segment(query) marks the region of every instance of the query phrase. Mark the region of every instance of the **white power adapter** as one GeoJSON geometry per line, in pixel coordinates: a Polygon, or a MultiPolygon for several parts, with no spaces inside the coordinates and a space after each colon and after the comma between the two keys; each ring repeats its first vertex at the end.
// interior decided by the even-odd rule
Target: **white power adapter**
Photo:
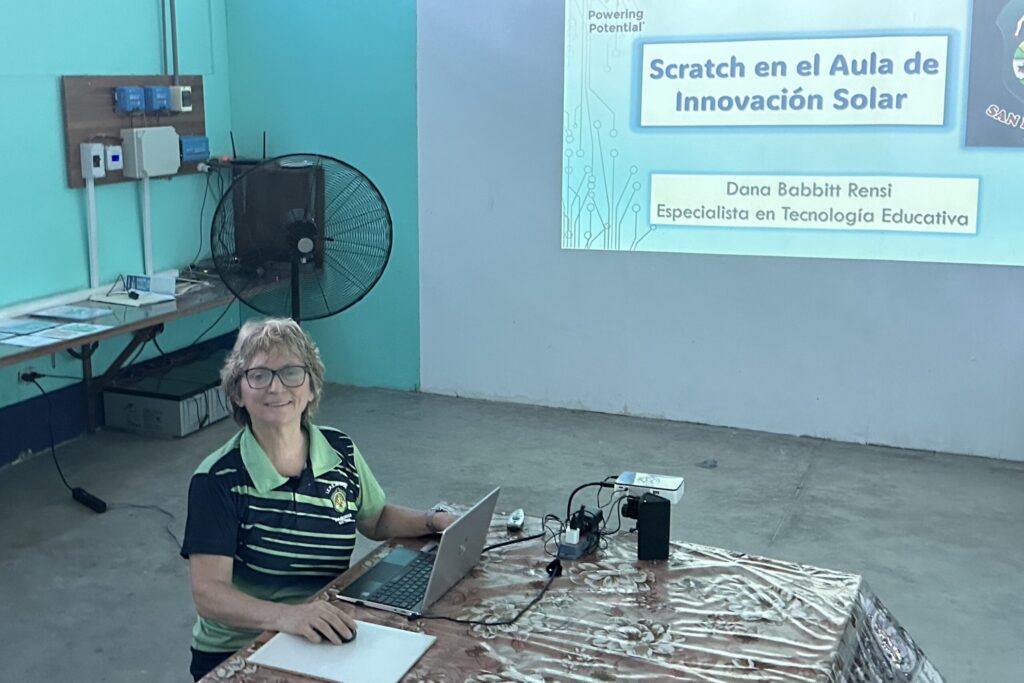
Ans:
{"type": "Polygon", "coordinates": [[[571,527],[564,530],[562,542],[570,545],[579,543],[580,539],[580,529],[571,527]]]}
{"type": "Polygon", "coordinates": [[[81,160],[81,170],[83,179],[96,179],[105,177],[104,148],[103,143],[88,142],[80,144],[81,160]]]}

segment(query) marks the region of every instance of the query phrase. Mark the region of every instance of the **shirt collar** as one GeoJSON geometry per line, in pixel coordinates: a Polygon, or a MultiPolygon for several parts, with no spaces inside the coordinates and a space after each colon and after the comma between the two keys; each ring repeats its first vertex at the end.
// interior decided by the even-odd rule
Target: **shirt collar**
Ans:
{"type": "Polygon", "coordinates": [[[240,442],[241,457],[248,473],[258,491],[264,493],[281,485],[287,481],[287,477],[279,473],[255,437],[250,427],[246,427],[243,431],[240,442]]]}
{"type": "Polygon", "coordinates": [[[310,445],[310,459],[314,476],[319,477],[336,467],[341,461],[341,457],[328,441],[319,428],[311,424],[308,426],[310,445]]]}
{"type": "MultiPolygon", "coordinates": [[[[241,435],[240,446],[242,460],[257,490],[262,493],[275,489],[285,483],[288,479],[278,471],[256,439],[250,427],[246,427],[241,435]]],[[[318,477],[334,468],[340,461],[340,457],[319,429],[313,425],[308,425],[309,441],[309,456],[314,477],[318,477]]]]}

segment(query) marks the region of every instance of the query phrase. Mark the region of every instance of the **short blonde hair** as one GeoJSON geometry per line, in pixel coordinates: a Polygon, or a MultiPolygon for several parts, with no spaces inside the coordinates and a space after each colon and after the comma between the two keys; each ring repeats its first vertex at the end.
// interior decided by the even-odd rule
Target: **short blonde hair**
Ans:
{"type": "Polygon", "coordinates": [[[294,356],[308,368],[312,398],[302,416],[303,422],[307,424],[317,410],[323,390],[325,369],[317,346],[295,321],[287,318],[267,318],[246,321],[241,327],[233,348],[220,372],[222,389],[232,402],[234,420],[243,427],[251,426],[251,419],[246,409],[241,403],[241,382],[245,372],[255,356],[260,353],[286,353],[294,356]]]}

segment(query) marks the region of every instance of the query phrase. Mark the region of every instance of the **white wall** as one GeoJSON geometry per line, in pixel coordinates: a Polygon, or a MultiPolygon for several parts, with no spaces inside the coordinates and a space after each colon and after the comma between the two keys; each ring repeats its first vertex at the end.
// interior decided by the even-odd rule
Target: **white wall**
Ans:
{"type": "Polygon", "coordinates": [[[901,263],[562,251],[559,247],[563,3],[546,0],[418,0],[418,77],[421,317],[421,382],[423,391],[657,417],[843,440],[1024,460],[1024,269],[901,263]]]}

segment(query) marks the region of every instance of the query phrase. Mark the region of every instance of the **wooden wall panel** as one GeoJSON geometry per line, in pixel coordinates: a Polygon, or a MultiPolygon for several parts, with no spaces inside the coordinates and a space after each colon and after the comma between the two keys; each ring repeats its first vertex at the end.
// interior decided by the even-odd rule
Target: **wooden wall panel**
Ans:
{"type": "MultiPolygon", "coordinates": [[[[172,76],[65,76],[61,78],[67,175],[69,188],[82,188],[85,184],[81,174],[80,144],[89,141],[116,143],[123,128],[163,125],[172,125],[179,135],[206,135],[203,83],[202,76],[179,76],[179,84],[192,86],[192,112],[174,113],[157,116],[149,114],[136,113],[131,116],[116,114],[113,105],[113,89],[118,86],[172,85],[172,76]]],[[[125,177],[121,171],[108,171],[106,177],[95,180],[97,185],[137,180],[125,177]]],[[[195,173],[195,163],[180,167],[178,174],[195,173]]]]}

